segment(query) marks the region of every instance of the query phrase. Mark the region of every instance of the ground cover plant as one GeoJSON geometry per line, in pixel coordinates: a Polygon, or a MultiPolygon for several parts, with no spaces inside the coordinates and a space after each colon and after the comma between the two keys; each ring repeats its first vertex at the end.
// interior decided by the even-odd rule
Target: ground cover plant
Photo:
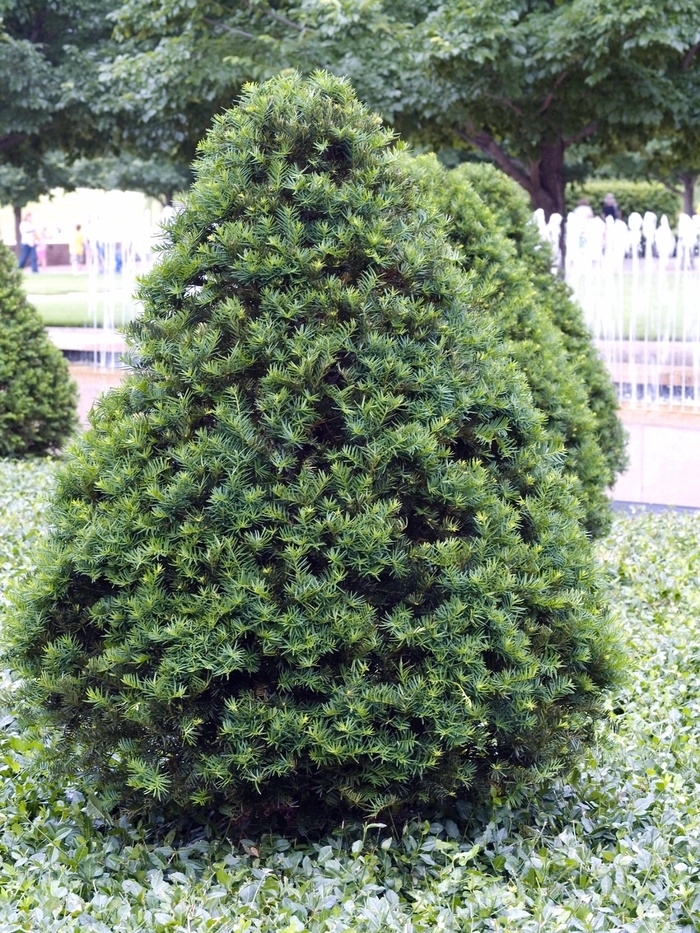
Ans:
{"type": "MultiPolygon", "coordinates": [[[[405,933],[511,933],[515,928],[526,933],[693,933],[700,925],[700,811],[698,807],[700,683],[697,646],[700,641],[700,515],[620,515],[599,551],[619,613],[632,663],[627,685],[609,700],[609,714],[614,723],[568,781],[559,781],[532,805],[515,809],[496,800],[491,810],[445,814],[394,825],[348,824],[314,842],[271,835],[217,838],[204,831],[184,839],[173,830],[115,820],[101,810],[99,796],[81,793],[69,782],[52,783],[32,769],[33,742],[20,732],[12,716],[15,693],[7,680],[0,734],[0,928],[9,933],[143,933],[249,933],[328,933],[394,931],[405,933]]],[[[37,543],[43,532],[54,467],[47,462],[0,462],[0,594],[23,572],[34,572],[37,543]]],[[[0,617],[8,604],[0,598],[0,617]]]]}
{"type": "Polygon", "coordinates": [[[18,456],[42,454],[58,450],[71,435],[77,423],[76,407],[77,399],[76,387],[70,378],[67,365],[61,353],[49,340],[37,311],[27,300],[22,285],[22,279],[15,255],[0,242],[0,456],[18,456]]]}
{"type": "Polygon", "coordinates": [[[95,775],[117,802],[162,810],[224,807],[241,815],[267,807],[298,821],[307,808],[326,816],[419,806],[456,795],[523,794],[562,769],[590,737],[620,663],[578,501],[548,440],[524,379],[481,307],[479,284],[465,277],[444,234],[444,217],[425,206],[423,193],[399,162],[391,133],[357,101],[347,82],[321,73],[307,80],[291,74],[248,89],[238,106],[220,117],[202,146],[195,183],[170,228],[170,244],[140,289],[145,311],[130,329],[134,371],[93,410],[92,428],[77,441],[58,476],[51,538],[8,626],[11,662],[23,678],[27,716],[48,716],[59,731],[53,750],[58,764],[95,775]]]}

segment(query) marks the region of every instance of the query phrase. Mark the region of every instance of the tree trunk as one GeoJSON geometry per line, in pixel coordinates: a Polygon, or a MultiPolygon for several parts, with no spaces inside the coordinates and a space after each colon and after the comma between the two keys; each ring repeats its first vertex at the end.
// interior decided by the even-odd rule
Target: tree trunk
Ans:
{"type": "Polygon", "coordinates": [[[22,207],[17,205],[13,205],[13,209],[15,233],[15,252],[19,260],[19,258],[21,247],[20,243],[21,239],[20,232],[20,225],[22,217],[22,207]]]}
{"type": "Polygon", "coordinates": [[[509,155],[488,131],[476,129],[472,124],[467,123],[458,134],[469,144],[481,150],[495,161],[497,165],[529,194],[533,209],[542,208],[548,222],[554,212],[560,214],[562,219],[560,242],[559,275],[563,276],[565,264],[565,221],[566,223],[564,156],[567,145],[592,134],[593,126],[585,128],[576,139],[566,140],[560,135],[542,144],[540,149],[539,158],[531,161],[529,167],[509,155]]]}
{"type": "Polygon", "coordinates": [[[563,277],[565,266],[566,251],[565,232],[566,219],[564,162],[565,146],[563,138],[559,137],[553,141],[545,143],[541,147],[539,161],[531,161],[530,170],[531,187],[529,192],[533,209],[541,208],[548,222],[552,214],[558,213],[562,219],[559,247],[560,251],[558,267],[558,274],[563,277]]]}
{"type": "Polygon", "coordinates": [[[565,201],[564,146],[563,139],[559,138],[553,142],[542,144],[539,161],[531,163],[530,177],[532,182],[531,199],[534,209],[542,208],[548,221],[553,213],[558,213],[565,219],[565,201]]]}
{"type": "Polygon", "coordinates": [[[683,195],[683,211],[691,217],[695,214],[694,195],[695,184],[698,177],[695,174],[688,172],[683,172],[680,176],[684,186],[683,195]]]}

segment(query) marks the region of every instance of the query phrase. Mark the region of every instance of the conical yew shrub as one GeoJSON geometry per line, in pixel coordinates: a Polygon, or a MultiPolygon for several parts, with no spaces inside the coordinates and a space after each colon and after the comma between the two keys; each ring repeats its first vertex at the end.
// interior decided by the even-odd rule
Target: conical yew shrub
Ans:
{"type": "Polygon", "coordinates": [[[77,388],[70,378],[67,365],[60,351],[50,342],[38,312],[26,299],[16,256],[0,242],[0,458],[56,453],[72,433],[77,424],[77,388]]]}
{"type": "Polygon", "coordinates": [[[540,306],[560,331],[570,360],[587,389],[589,406],[596,416],[598,443],[606,461],[610,487],[627,466],[626,433],[618,416],[619,406],[615,389],[609,374],[594,345],[580,306],[576,303],[568,286],[552,274],[551,252],[548,245],[543,242],[532,219],[532,211],[521,188],[494,165],[483,163],[464,163],[453,170],[455,177],[472,185],[494,214],[499,225],[514,245],[518,256],[525,262],[530,272],[532,283],[539,297],[540,306]]]}
{"type": "Polygon", "coordinates": [[[385,807],[504,789],[514,793],[557,772],[589,735],[618,663],[577,501],[557,466],[521,373],[502,348],[447,244],[441,222],[395,154],[391,136],[339,78],[318,74],[307,80],[288,75],[246,90],[237,106],[219,118],[200,149],[195,182],[171,228],[162,259],[141,285],[144,314],[131,329],[133,372],[98,405],[58,479],[50,541],[12,617],[9,658],[25,680],[29,713],[46,711],[60,731],[56,752],[99,777],[102,788],[144,804],[317,807],[375,812],[385,807]]]}
{"type": "MultiPolygon", "coordinates": [[[[578,481],[577,491],[584,510],[584,525],[590,534],[598,537],[609,530],[612,514],[607,491],[615,477],[600,445],[599,420],[594,412],[581,368],[568,352],[567,338],[555,320],[552,311],[553,278],[538,257],[533,269],[533,257],[518,256],[514,242],[461,170],[445,170],[434,156],[421,156],[407,161],[436,207],[449,216],[449,237],[458,249],[462,265],[471,277],[484,283],[482,313],[494,319],[511,354],[525,374],[536,405],[545,415],[547,429],[564,450],[564,469],[578,481]]],[[[610,418],[615,419],[616,402],[607,374],[603,371],[606,386],[611,390],[610,418]]],[[[585,343],[597,366],[602,367],[589,336],[583,331],[585,343]]],[[[497,171],[490,166],[485,170],[490,173],[497,171]]],[[[519,196],[514,203],[521,205],[519,196]]]]}

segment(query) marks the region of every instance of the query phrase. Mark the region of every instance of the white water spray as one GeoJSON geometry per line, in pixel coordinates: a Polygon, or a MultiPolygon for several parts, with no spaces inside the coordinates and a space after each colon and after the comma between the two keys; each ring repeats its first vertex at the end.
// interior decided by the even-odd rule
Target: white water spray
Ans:
{"type": "MultiPolygon", "coordinates": [[[[673,233],[665,214],[659,219],[649,211],[642,218],[637,212],[630,215],[628,222],[597,217],[583,218],[575,213],[568,214],[566,232],[566,279],[582,308],[596,344],[618,388],[620,398],[631,406],[662,407],[700,412],[700,216],[680,215],[677,236],[673,233]]],[[[556,256],[562,217],[554,215],[547,224],[541,212],[536,212],[535,220],[544,238],[551,243],[556,256]]]]}

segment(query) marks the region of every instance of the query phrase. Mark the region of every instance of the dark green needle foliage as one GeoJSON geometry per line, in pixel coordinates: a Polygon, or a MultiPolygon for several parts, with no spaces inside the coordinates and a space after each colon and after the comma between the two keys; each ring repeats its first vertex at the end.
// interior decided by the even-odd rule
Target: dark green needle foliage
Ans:
{"type": "Polygon", "coordinates": [[[77,424],[76,408],[77,400],[76,386],[70,379],[67,365],[61,353],[50,341],[37,311],[27,300],[23,289],[22,276],[13,253],[0,242],[0,457],[39,455],[56,452],[69,437],[77,424]]]}
{"type": "Polygon", "coordinates": [[[457,176],[471,183],[496,216],[499,224],[515,246],[518,255],[528,266],[543,309],[548,313],[561,331],[569,357],[587,388],[590,409],[596,414],[598,440],[610,473],[610,486],[627,465],[626,435],[618,414],[619,407],[614,385],[592,341],[580,308],[573,299],[571,291],[566,284],[551,273],[551,254],[548,246],[542,242],[536,227],[531,221],[532,211],[522,190],[501,171],[488,163],[464,163],[454,170],[457,176]]]}
{"type": "Polygon", "coordinates": [[[460,170],[444,170],[433,155],[407,160],[438,209],[449,216],[449,236],[458,249],[463,266],[471,278],[479,282],[484,299],[481,311],[494,319],[506,343],[506,347],[526,375],[536,405],[546,415],[546,425],[553,437],[565,450],[564,468],[579,481],[578,493],[584,510],[584,524],[590,535],[599,536],[609,531],[612,513],[607,490],[614,482],[614,474],[600,447],[597,416],[590,407],[589,394],[580,369],[569,356],[565,335],[554,320],[551,308],[551,282],[546,282],[542,299],[541,269],[517,255],[514,243],[502,229],[495,215],[460,170]]]}
{"type": "Polygon", "coordinates": [[[461,274],[436,214],[399,161],[389,132],[357,100],[345,81],[320,73],[307,80],[288,75],[246,90],[238,106],[221,116],[200,148],[195,182],[170,230],[170,245],[140,288],[145,311],[130,333],[134,371],[99,403],[58,480],[51,538],[11,622],[9,660],[25,679],[29,712],[47,711],[61,731],[60,758],[96,774],[103,789],[141,806],[321,809],[325,813],[366,812],[495,790],[516,794],[558,772],[589,736],[619,664],[578,505],[552,453],[524,379],[480,311],[484,297],[461,274]]]}

